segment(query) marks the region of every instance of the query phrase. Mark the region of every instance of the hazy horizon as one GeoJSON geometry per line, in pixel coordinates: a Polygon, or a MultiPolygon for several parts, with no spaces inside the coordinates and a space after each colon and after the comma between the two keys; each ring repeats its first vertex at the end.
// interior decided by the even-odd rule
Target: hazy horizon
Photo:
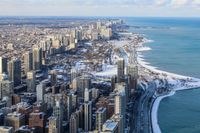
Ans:
{"type": "Polygon", "coordinates": [[[114,0],[110,1],[104,0],[51,0],[45,0],[41,1],[37,0],[1,0],[0,7],[0,16],[101,16],[99,17],[111,16],[122,17],[120,16],[133,17],[200,17],[200,0],[114,0]]]}

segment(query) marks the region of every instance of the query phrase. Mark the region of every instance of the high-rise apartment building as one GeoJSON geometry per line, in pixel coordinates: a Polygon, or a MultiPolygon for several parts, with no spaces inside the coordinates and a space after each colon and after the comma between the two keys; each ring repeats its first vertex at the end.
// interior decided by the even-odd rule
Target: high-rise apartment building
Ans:
{"type": "Polygon", "coordinates": [[[28,74],[26,73],[30,71],[33,70],[33,53],[30,51],[26,52],[23,56],[24,62],[24,70],[25,74],[28,74]]]}
{"type": "Polygon", "coordinates": [[[11,59],[13,60],[9,61],[8,66],[8,72],[9,80],[14,82],[14,86],[17,86],[21,84],[21,60],[17,59],[11,59]]]}
{"type": "Polygon", "coordinates": [[[7,58],[3,57],[0,57],[0,74],[8,72],[7,71],[7,58]]]}
{"type": "Polygon", "coordinates": [[[46,120],[46,116],[44,112],[32,112],[34,113],[30,113],[29,118],[29,127],[34,128],[36,128],[34,129],[38,132],[36,133],[45,133],[46,120]]]}
{"type": "Polygon", "coordinates": [[[92,130],[92,103],[90,100],[89,102],[85,102],[84,105],[84,131],[87,132],[92,130]]]}
{"type": "Polygon", "coordinates": [[[84,76],[78,77],[77,80],[77,90],[78,98],[82,98],[83,100],[84,96],[84,92],[85,88],[91,89],[91,78],[89,76],[85,75],[84,76]]]}
{"type": "Polygon", "coordinates": [[[121,58],[118,60],[117,67],[117,74],[118,82],[123,82],[124,81],[125,71],[125,62],[123,58],[121,58]]]}
{"type": "Polygon", "coordinates": [[[85,88],[84,93],[84,102],[87,102],[92,100],[92,90],[87,88],[85,88]]]}
{"type": "Polygon", "coordinates": [[[54,103],[55,101],[53,108],[53,116],[57,117],[58,119],[58,126],[59,128],[58,129],[59,133],[63,132],[62,131],[63,116],[63,109],[64,111],[63,106],[63,100],[61,95],[60,94],[56,94],[58,95],[55,95],[55,99],[54,103]]]}
{"type": "Polygon", "coordinates": [[[48,131],[49,129],[48,133],[61,133],[59,129],[59,121],[58,117],[54,116],[52,116],[48,118],[49,122],[49,128],[48,131]]]}
{"type": "Polygon", "coordinates": [[[9,100],[7,102],[7,106],[10,106],[12,103],[12,96],[14,88],[14,85],[12,81],[6,80],[2,80],[4,81],[0,81],[0,100],[4,99],[2,98],[4,97],[8,97],[5,99],[9,100]]]}
{"type": "Polygon", "coordinates": [[[76,77],[77,79],[78,73],[76,68],[72,68],[71,71],[71,83],[76,77]]]}
{"type": "Polygon", "coordinates": [[[25,115],[20,113],[14,112],[15,113],[11,113],[7,114],[6,118],[5,119],[5,124],[6,126],[10,126],[13,127],[14,131],[15,130],[22,126],[23,125],[25,125],[25,115]]]}
{"type": "Polygon", "coordinates": [[[100,107],[96,112],[96,130],[101,131],[102,129],[102,127],[105,122],[107,118],[106,119],[106,115],[107,111],[106,113],[106,108],[100,107]]]}
{"type": "Polygon", "coordinates": [[[14,133],[13,128],[14,127],[6,126],[0,126],[0,133],[14,133]]]}
{"type": "Polygon", "coordinates": [[[78,117],[76,113],[74,113],[71,115],[70,122],[70,129],[69,133],[77,133],[78,131],[78,125],[79,127],[78,122],[78,117]]]}
{"type": "Polygon", "coordinates": [[[34,46],[32,50],[33,50],[33,70],[41,70],[42,66],[42,48],[38,47],[39,46],[34,46]]]}
{"type": "Polygon", "coordinates": [[[115,114],[119,114],[125,116],[126,108],[126,97],[125,90],[125,86],[124,86],[120,84],[116,84],[115,95],[115,114]]]}
{"type": "Polygon", "coordinates": [[[37,101],[45,102],[44,101],[45,87],[45,85],[42,81],[38,86],[37,84],[36,91],[37,97],[37,101]]]}
{"type": "Polygon", "coordinates": [[[35,92],[36,90],[36,80],[35,71],[31,71],[27,72],[27,91],[30,92],[35,92]]]}

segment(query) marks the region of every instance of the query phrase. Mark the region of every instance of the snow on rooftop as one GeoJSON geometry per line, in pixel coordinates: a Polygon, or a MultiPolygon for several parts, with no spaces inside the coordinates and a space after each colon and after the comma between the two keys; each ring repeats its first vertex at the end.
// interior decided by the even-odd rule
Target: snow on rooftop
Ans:
{"type": "Polygon", "coordinates": [[[108,42],[116,48],[119,48],[125,46],[123,45],[127,45],[131,42],[130,41],[126,40],[117,41],[119,40],[116,41],[115,39],[114,41],[110,41],[108,42]]]}
{"type": "Polygon", "coordinates": [[[27,102],[21,102],[17,104],[17,107],[22,108],[20,107],[25,108],[26,108],[30,106],[27,102]]]}
{"type": "Polygon", "coordinates": [[[94,73],[94,76],[98,76],[102,77],[100,76],[105,77],[103,76],[107,77],[111,77],[115,75],[117,75],[117,66],[115,65],[108,65],[104,64],[103,67],[103,71],[94,73]]]}
{"type": "Polygon", "coordinates": [[[87,49],[82,49],[81,52],[86,53],[87,51],[87,49]]]}
{"type": "Polygon", "coordinates": [[[113,121],[108,120],[107,122],[106,120],[106,124],[105,122],[103,126],[105,131],[111,131],[115,129],[118,123],[113,121]]]}
{"type": "Polygon", "coordinates": [[[63,79],[63,75],[57,75],[57,79],[63,79]]]}
{"type": "Polygon", "coordinates": [[[90,46],[92,46],[92,42],[86,42],[83,44],[90,46]]]}
{"type": "Polygon", "coordinates": [[[86,66],[83,62],[80,61],[76,63],[75,68],[78,70],[83,70],[87,67],[86,66]]]}

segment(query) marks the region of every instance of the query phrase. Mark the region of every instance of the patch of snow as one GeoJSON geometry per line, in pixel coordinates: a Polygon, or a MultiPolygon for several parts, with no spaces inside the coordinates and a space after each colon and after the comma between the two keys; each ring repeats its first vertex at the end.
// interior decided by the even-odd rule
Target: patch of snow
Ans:
{"type": "Polygon", "coordinates": [[[161,133],[161,130],[158,123],[158,118],[157,120],[158,116],[157,118],[158,113],[156,112],[158,112],[158,108],[160,103],[163,98],[174,95],[175,93],[173,90],[170,94],[158,97],[155,101],[152,108],[151,113],[152,122],[153,132],[156,133],[161,133]]]}
{"type": "Polygon", "coordinates": [[[110,65],[104,64],[103,67],[103,71],[94,73],[93,75],[95,76],[102,77],[111,77],[117,74],[117,66],[115,65],[110,65]]]}
{"type": "Polygon", "coordinates": [[[147,46],[143,47],[139,47],[137,48],[137,52],[147,51],[152,50],[150,47],[145,47],[147,46]]]}

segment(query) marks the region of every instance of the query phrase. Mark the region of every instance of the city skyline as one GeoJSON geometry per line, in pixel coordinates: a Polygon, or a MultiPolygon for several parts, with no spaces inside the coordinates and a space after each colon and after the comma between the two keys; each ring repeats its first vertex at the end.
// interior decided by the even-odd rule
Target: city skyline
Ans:
{"type": "Polygon", "coordinates": [[[22,0],[1,0],[0,7],[0,38],[0,133],[121,133],[152,133],[171,132],[175,133],[182,132],[195,132],[200,131],[199,120],[198,118],[200,105],[198,103],[200,83],[199,58],[200,18],[195,18],[199,5],[199,0],[116,0],[62,0],[55,2],[56,0],[22,0]],[[143,16],[154,16],[150,18],[143,16]],[[189,89],[187,92],[181,90],[189,89]],[[136,18],[141,15],[143,18],[136,18]],[[172,18],[178,16],[182,18],[172,18]],[[172,99],[167,97],[172,95],[172,99]],[[175,91],[179,91],[177,95],[175,91]],[[179,93],[187,93],[183,95],[179,93]]]}
{"type": "Polygon", "coordinates": [[[134,16],[139,17],[137,16],[152,17],[199,17],[200,5],[200,0],[111,0],[113,1],[99,0],[97,1],[95,0],[45,0],[41,1],[37,0],[2,0],[0,4],[1,9],[0,10],[0,16],[134,16]]]}

